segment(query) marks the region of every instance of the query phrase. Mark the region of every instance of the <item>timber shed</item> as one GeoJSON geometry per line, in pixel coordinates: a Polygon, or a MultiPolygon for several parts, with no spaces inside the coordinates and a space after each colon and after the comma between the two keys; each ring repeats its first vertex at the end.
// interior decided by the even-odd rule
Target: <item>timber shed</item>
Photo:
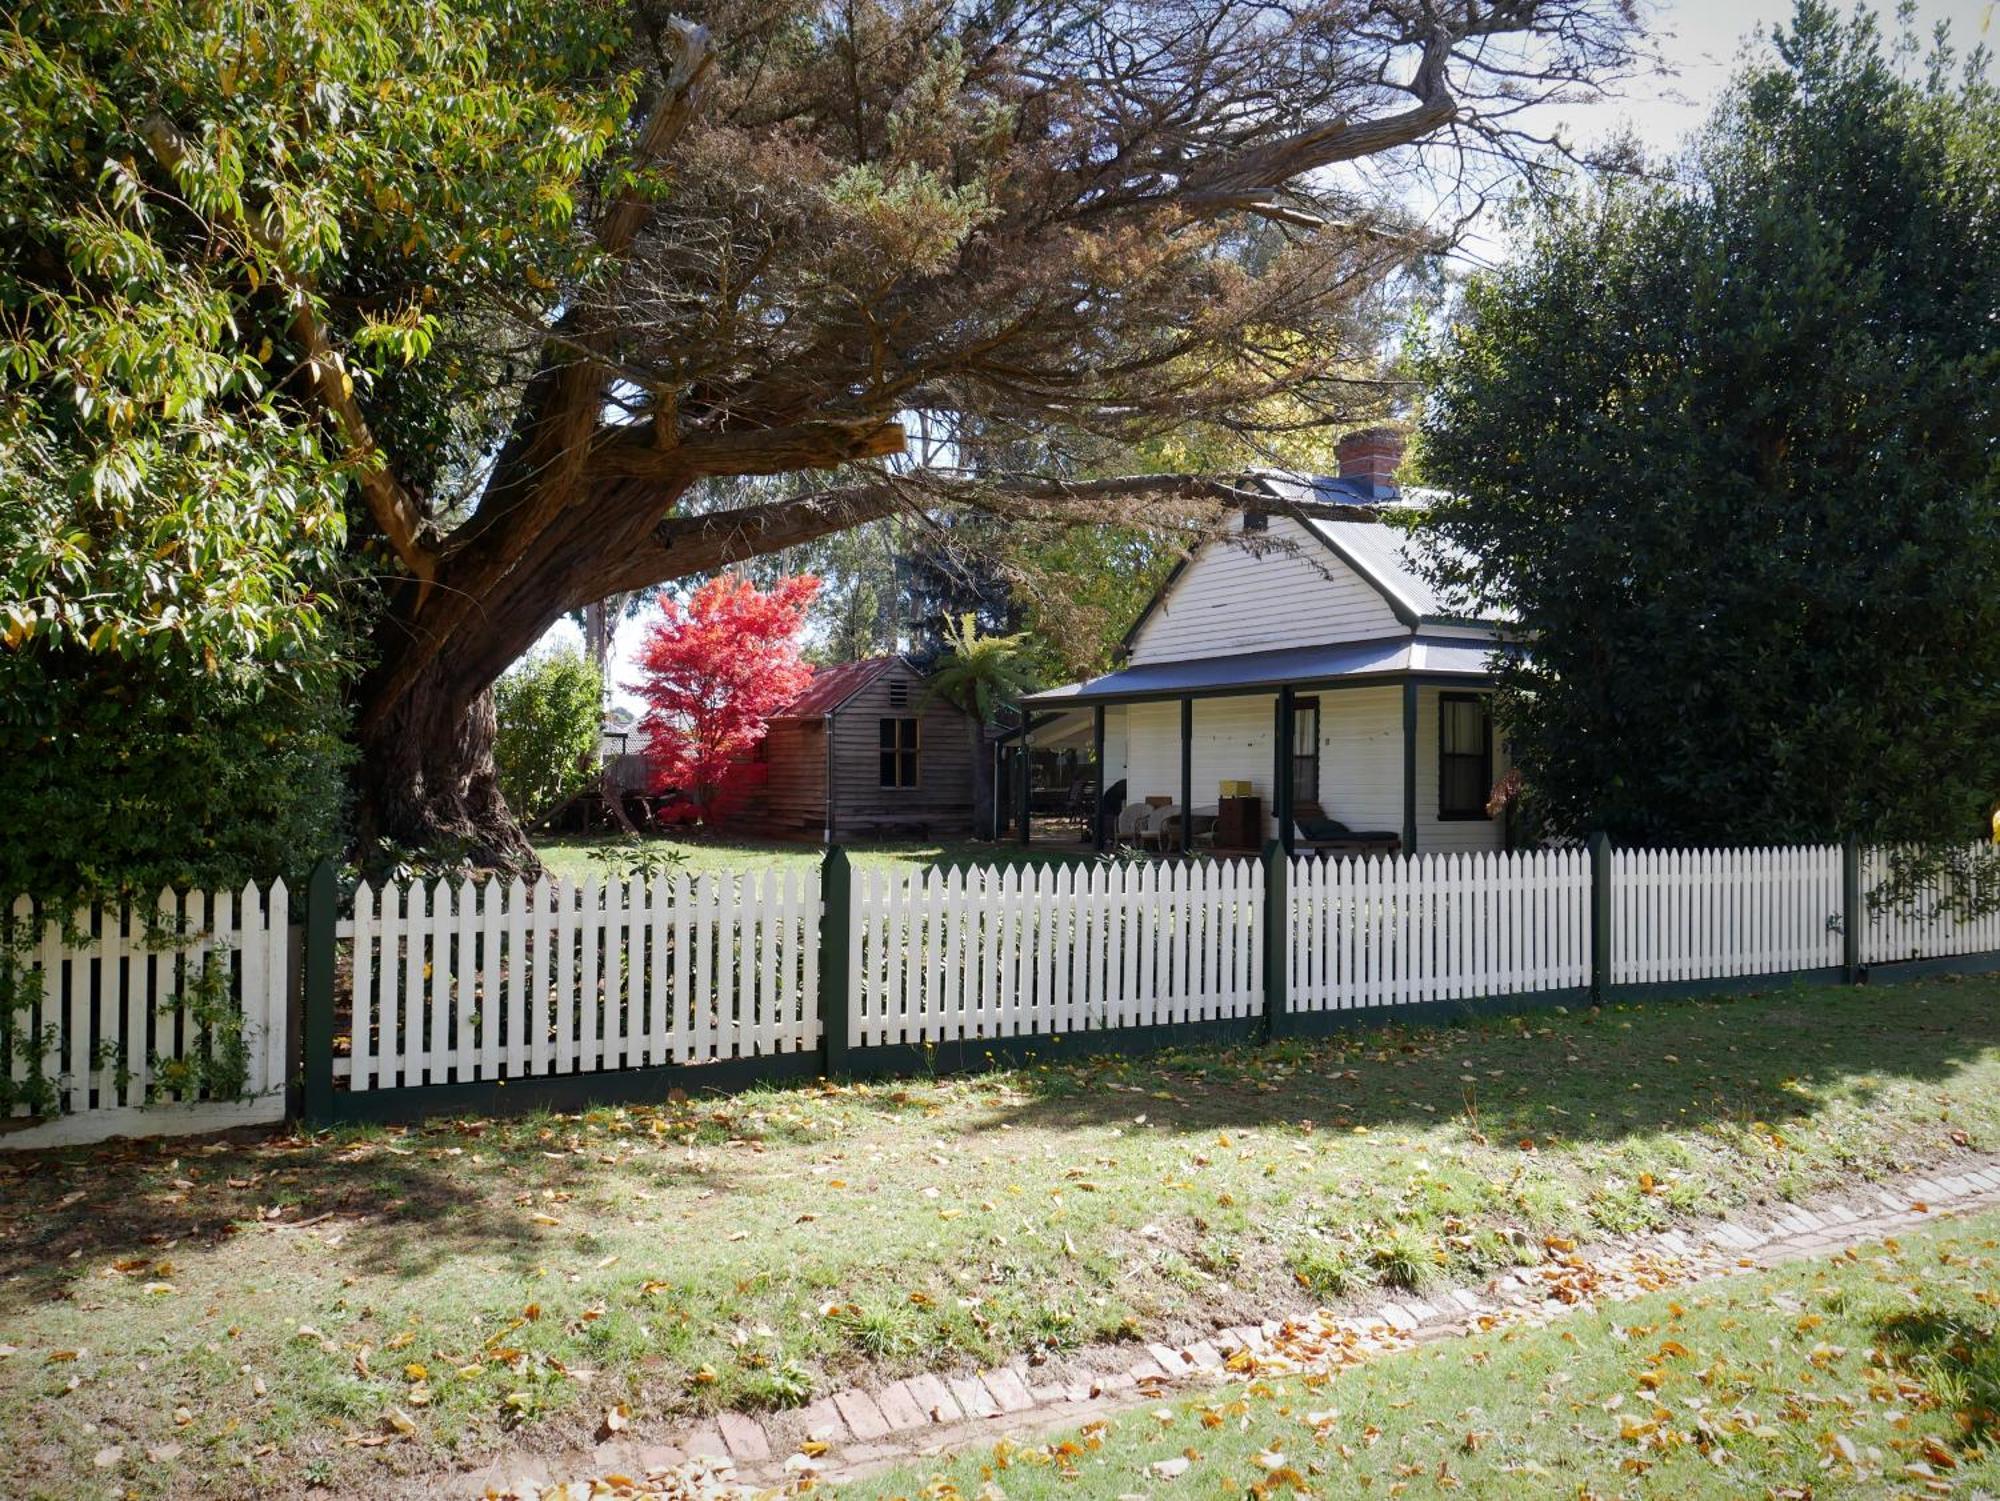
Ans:
{"type": "Polygon", "coordinates": [[[924,676],[900,656],[886,655],[817,670],[808,689],[774,716],[755,756],[767,769],[764,780],[732,823],[748,834],[826,842],[870,838],[926,838],[970,834],[972,826],[972,718],[941,699],[926,699],[924,676]]]}

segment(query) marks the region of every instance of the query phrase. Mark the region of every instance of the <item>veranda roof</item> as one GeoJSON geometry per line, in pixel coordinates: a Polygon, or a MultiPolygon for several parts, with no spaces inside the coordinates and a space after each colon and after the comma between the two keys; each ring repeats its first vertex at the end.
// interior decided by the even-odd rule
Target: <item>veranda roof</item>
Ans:
{"type": "Polygon", "coordinates": [[[1513,650],[1488,639],[1401,635],[1391,638],[1284,649],[1131,666],[1100,677],[1027,696],[1021,703],[1031,710],[1049,711],[1108,701],[1137,701],[1269,690],[1288,684],[1297,687],[1393,680],[1409,676],[1431,679],[1464,679],[1469,685],[1487,681],[1495,650],[1513,650]]]}

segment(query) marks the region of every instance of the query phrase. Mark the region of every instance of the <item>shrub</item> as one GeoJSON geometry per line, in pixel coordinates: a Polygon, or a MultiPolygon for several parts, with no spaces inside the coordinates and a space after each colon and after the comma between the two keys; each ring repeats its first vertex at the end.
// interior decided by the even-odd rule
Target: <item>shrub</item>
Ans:
{"type": "Polygon", "coordinates": [[[548,816],[583,789],[593,774],[602,721],[602,680],[596,668],[577,651],[559,651],[529,658],[498,680],[494,692],[497,727],[493,755],[503,794],[516,817],[526,824],[548,816]]]}

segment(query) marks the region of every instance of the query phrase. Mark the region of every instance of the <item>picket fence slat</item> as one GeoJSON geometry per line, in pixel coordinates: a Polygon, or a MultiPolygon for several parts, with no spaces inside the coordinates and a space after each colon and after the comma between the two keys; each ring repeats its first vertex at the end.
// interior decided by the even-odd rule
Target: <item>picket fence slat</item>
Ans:
{"type": "Polygon", "coordinates": [[[431,1084],[485,1082],[797,1052],[819,1046],[818,985],[819,878],[796,873],[710,874],[617,880],[464,883],[422,882],[357,888],[353,915],[338,930],[348,949],[352,1019],[344,1082],[353,1091],[431,1084]]]}
{"type": "Polygon", "coordinates": [[[0,1037],[6,1048],[6,1115],[17,1121],[0,1138],[8,1148],[74,1145],[118,1135],[170,1134],[281,1120],[289,1058],[290,945],[286,889],[281,882],[214,893],[165,891],[155,900],[63,909],[21,894],[0,902],[6,933],[0,952],[12,1004],[0,1007],[0,1037]]]}

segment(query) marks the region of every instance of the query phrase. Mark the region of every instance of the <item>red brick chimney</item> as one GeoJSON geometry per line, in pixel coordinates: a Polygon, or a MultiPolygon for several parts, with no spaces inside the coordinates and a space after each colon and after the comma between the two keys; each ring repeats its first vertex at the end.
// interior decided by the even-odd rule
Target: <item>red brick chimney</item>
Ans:
{"type": "Polygon", "coordinates": [[[1375,498],[1391,497],[1397,494],[1394,476],[1402,461],[1405,443],[1404,435],[1398,430],[1386,427],[1375,427],[1350,434],[1340,439],[1337,446],[1338,476],[1344,480],[1355,481],[1369,490],[1375,498]]]}

